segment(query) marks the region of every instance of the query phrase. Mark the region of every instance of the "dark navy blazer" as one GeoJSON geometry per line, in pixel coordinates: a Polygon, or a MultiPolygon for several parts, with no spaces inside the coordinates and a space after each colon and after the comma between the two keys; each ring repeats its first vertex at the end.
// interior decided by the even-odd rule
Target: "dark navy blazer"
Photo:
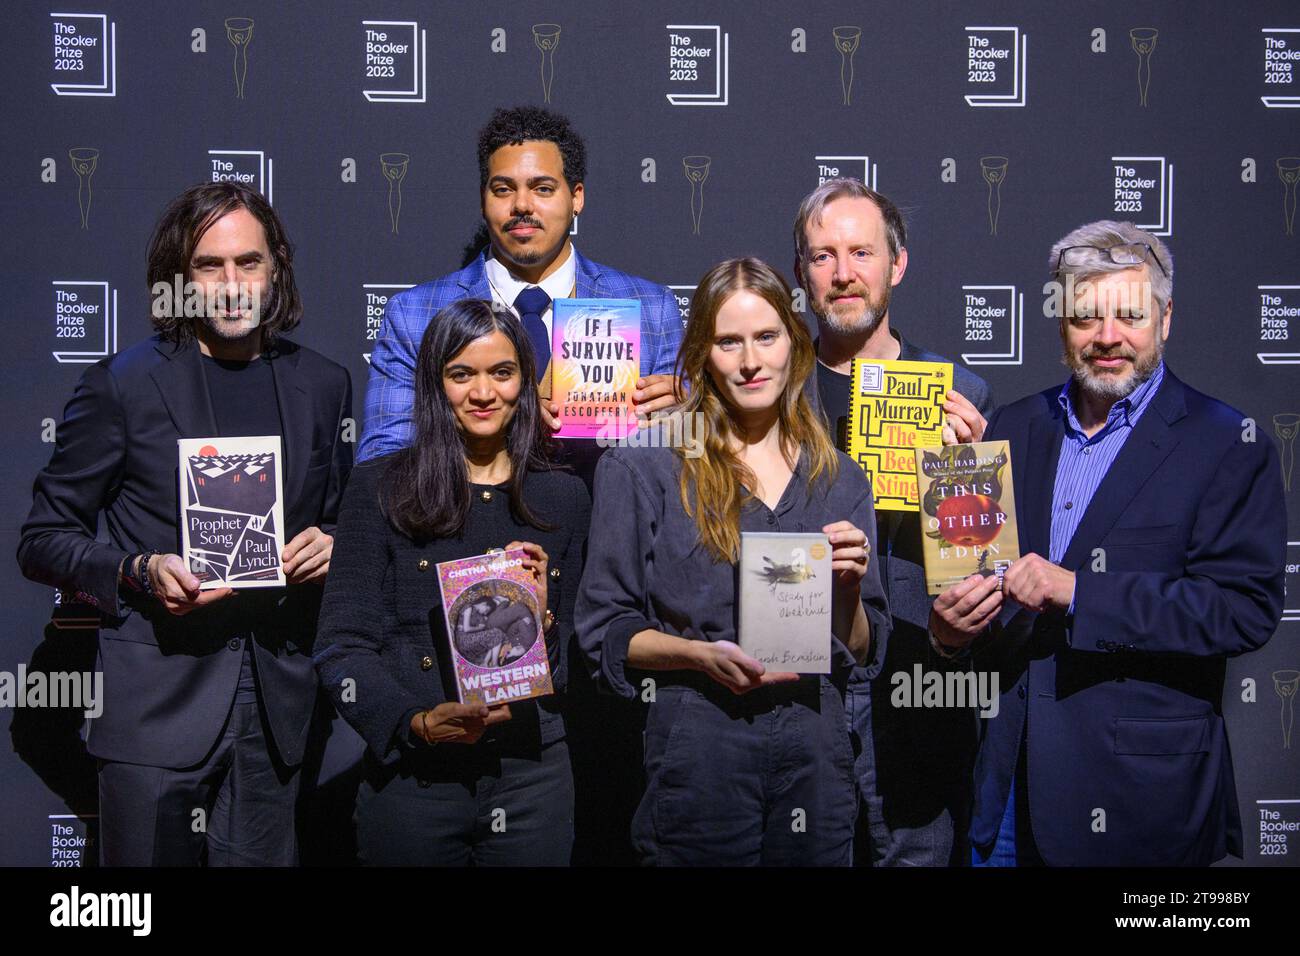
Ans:
{"type": "MultiPolygon", "coordinates": [[[[1277,452],[1263,430],[1255,435],[1242,413],[1187,386],[1167,370],[1165,380],[1103,479],[1060,564],[1077,574],[1074,619],[1007,608],[994,632],[975,648],[974,667],[999,673],[1000,713],[983,724],[971,838],[985,847],[996,839],[1024,736],[1030,820],[1040,855],[1050,865],[1205,865],[1242,849],[1242,832],[1221,702],[1227,658],[1258,648],[1272,636],[1282,613],[1286,518],[1277,452]]],[[[990,421],[984,440],[1010,440],[1022,553],[1049,554],[1051,498],[1064,429],[1057,386],[1000,409],[990,421]]]]}

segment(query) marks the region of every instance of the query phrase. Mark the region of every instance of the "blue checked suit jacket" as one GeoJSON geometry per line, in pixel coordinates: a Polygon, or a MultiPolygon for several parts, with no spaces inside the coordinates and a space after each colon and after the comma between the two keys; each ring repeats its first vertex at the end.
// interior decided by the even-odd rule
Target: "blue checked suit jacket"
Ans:
{"type": "MultiPolygon", "coordinates": [[[[394,295],[388,300],[383,325],[371,356],[363,434],[357,457],[362,462],[405,447],[411,441],[415,364],[423,334],[435,314],[455,301],[468,298],[492,299],[485,267],[486,251],[461,270],[394,295]]],[[[635,298],[641,300],[641,374],[671,374],[684,331],[675,299],[667,288],[586,259],[576,249],[576,298],[635,298]]]]}

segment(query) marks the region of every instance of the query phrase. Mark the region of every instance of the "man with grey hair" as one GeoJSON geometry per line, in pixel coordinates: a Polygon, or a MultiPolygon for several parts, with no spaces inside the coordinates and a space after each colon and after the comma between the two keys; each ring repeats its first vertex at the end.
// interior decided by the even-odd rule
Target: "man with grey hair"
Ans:
{"type": "MultiPolygon", "coordinates": [[[[855,856],[860,865],[951,865],[970,859],[965,836],[971,798],[971,778],[976,738],[973,709],[897,708],[891,705],[891,674],[912,674],[916,664],[928,671],[967,667],[965,659],[949,661],[933,646],[927,627],[933,601],[926,591],[919,512],[879,512],[877,556],[881,577],[887,589],[894,629],[885,660],[855,669],[846,697],[846,709],[861,746],[855,768],[862,804],[855,856]]],[[[818,322],[817,393],[837,444],[846,451],[852,359],[868,358],[942,362],[952,361],[915,345],[890,325],[891,289],[900,283],[908,265],[905,221],[894,202],[853,178],[826,181],[803,200],[794,224],[795,270],[818,322]]],[[[988,384],[954,362],[955,389],[948,393],[945,443],[979,441],[993,407],[988,384]]]]}
{"type": "Polygon", "coordinates": [[[1070,381],[999,409],[989,422],[986,438],[1011,442],[1022,557],[1006,571],[1002,591],[995,577],[971,576],[937,598],[930,627],[943,646],[971,651],[975,668],[998,673],[1001,699],[997,715],[983,724],[970,835],[978,865],[1204,866],[1242,849],[1242,831],[1221,704],[1227,658],[1258,648],[1270,638],[1282,615],[1286,523],[1277,453],[1242,413],[1183,384],[1162,360],[1173,312],[1171,255],[1161,240],[1129,223],[1101,221],[1078,228],[1052,247],[1048,311],[1058,319],[1070,381]]]}

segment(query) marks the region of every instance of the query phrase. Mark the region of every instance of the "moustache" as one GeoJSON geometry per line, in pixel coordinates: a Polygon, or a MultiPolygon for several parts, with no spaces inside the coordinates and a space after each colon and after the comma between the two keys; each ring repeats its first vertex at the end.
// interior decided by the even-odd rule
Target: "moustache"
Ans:
{"type": "Polygon", "coordinates": [[[508,220],[503,229],[505,232],[518,226],[526,226],[539,229],[543,228],[542,223],[529,216],[521,216],[508,220]]]}
{"type": "Polygon", "coordinates": [[[827,302],[833,302],[834,298],[845,296],[856,296],[861,298],[865,301],[869,301],[868,289],[860,285],[851,285],[840,288],[835,288],[828,292],[825,297],[827,302]]]}
{"type": "Polygon", "coordinates": [[[1122,347],[1116,347],[1112,349],[1087,346],[1080,354],[1081,359],[1085,361],[1095,358],[1122,358],[1130,360],[1135,360],[1137,356],[1135,351],[1122,347]]]}

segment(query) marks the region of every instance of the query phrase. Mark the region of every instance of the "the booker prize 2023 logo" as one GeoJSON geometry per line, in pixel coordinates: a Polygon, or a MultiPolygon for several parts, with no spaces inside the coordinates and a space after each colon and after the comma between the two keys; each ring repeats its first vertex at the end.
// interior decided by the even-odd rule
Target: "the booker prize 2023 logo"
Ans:
{"type": "Polygon", "coordinates": [[[74,96],[113,97],[116,92],[116,26],[104,13],[51,13],[52,35],[52,71],[51,88],[57,96],[74,96]]]}
{"type": "Polygon", "coordinates": [[[962,285],[961,312],[964,318],[964,341],[968,344],[981,347],[981,351],[963,352],[961,358],[968,365],[1021,365],[1023,361],[1023,293],[1018,293],[1015,285],[962,285]]]}
{"type": "Polygon", "coordinates": [[[52,355],[59,364],[91,364],[117,351],[117,292],[105,281],[73,280],[52,280],[52,298],[54,338],[52,355]]]}
{"type": "Polygon", "coordinates": [[[726,106],[729,102],[729,36],[720,25],[671,25],[666,25],[668,44],[667,79],[668,89],[666,97],[673,106],[726,106]]]}
{"type": "Polygon", "coordinates": [[[1025,107],[1027,100],[1027,57],[1028,37],[1016,26],[967,26],[965,58],[966,92],[964,98],[969,107],[1025,107]]]}
{"type": "Polygon", "coordinates": [[[361,22],[363,46],[363,95],[370,103],[425,103],[427,98],[427,32],[415,21],[394,21],[366,20],[361,22]]]}
{"type": "Polygon", "coordinates": [[[269,204],[273,204],[273,162],[263,150],[208,149],[207,154],[207,167],[204,178],[211,182],[235,182],[255,190],[265,198],[269,204]]]}
{"type": "Polygon", "coordinates": [[[1296,351],[1296,337],[1300,335],[1300,285],[1290,284],[1257,285],[1257,301],[1261,350],[1256,357],[1264,364],[1300,364],[1300,351],[1296,351]]]}
{"type": "Polygon", "coordinates": [[[873,189],[877,189],[877,165],[873,163],[868,155],[819,155],[813,157],[816,168],[816,185],[820,186],[828,180],[836,178],[852,178],[857,179],[873,189]]]}
{"type": "Polygon", "coordinates": [[[677,306],[684,329],[689,322],[691,301],[697,285],[669,285],[668,287],[672,294],[677,306]]]}
{"type": "Polygon", "coordinates": [[[364,308],[365,314],[364,323],[366,350],[362,352],[362,356],[368,364],[370,363],[372,343],[378,339],[389,297],[399,291],[412,288],[413,284],[390,284],[366,283],[363,286],[364,308]]]}
{"type": "Polygon", "coordinates": [[[1300,108],[1300,27],[1262,28],[1262,73],[1263,91],[1260,98],[1267,108],[1300,108]]]}
{"type": "Polygon", "coordinates": [[[1174,167],[1164,156],[1132,156],[1128,157],[1111,157],[1110,178],[1113,189],[1112,211],[1117,219],[1128,220],[1158,236],[1172,236],[1174,212],[1174,167]]]}

